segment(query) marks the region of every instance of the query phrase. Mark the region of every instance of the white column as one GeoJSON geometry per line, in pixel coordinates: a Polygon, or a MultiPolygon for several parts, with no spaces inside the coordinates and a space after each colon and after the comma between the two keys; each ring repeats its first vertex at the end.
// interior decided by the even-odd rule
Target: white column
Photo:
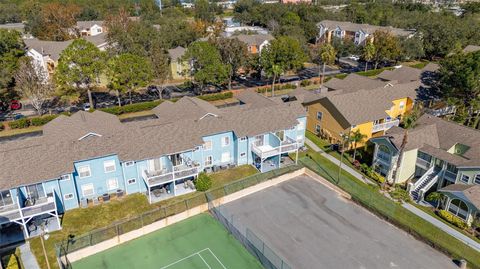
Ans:
{"type": "Polygon", "coordinates": [[[152,203],[151,198],[151,191],[150,186],[147,185],[147,189],[149,197],[149,203],[151,204],[152,203]]]}

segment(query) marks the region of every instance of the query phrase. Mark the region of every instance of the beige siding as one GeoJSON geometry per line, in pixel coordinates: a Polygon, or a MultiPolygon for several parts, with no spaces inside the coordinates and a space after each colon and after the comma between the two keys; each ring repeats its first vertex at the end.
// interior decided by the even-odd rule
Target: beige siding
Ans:
{"type": "Polygon", "coordinates": [[[417,155],[417,149],[415,149],[408,151],[404,151],[404,152],[398,178],[397,183],[402,183],[411,178],[412,178],[415,172],[415,167],[417,155]]]}

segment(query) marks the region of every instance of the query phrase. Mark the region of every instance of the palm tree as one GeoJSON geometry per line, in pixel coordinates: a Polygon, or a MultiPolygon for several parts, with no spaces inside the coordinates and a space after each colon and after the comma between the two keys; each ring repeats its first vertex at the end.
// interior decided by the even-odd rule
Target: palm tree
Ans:
{"type": "Polygon", "coordinates": [[[355,162],[357,148],[357,144],[360,143],[364,142],[364,140],[367,136],[363,134],[358,130],[357,130],[353,132],[350,137],[350,142],[352,142],[354,147],[353,162],[355,162]]]}
{"type": "Polygon", "coordinates": [[[272,98],[274,95],[274,90],[275,82],[276,78],[280,76],[283,71],[282,67],[280,65],[276,64],[275,64],[273,65],[272,66],[272,72],[273,76],[272,87],[272,98]]]}
{"type": "Polygon", "coordinates": [[[434,209],[438,210],[440,203],[444,196],[444,194],[440,192],[431,192],[426,198],[427,201],[432,202],[436,202],[436,208],[434,209]]]}
{"type": "Polygon", "coordinates": [[[375,53],[375,47],[373,43],[371,42],[366,42],[368,43],[364,46],[362,56],[365,61],[365,72],[367,71],[368,67],[368,63],[372,60],[373,60],[375,53]]]}
{"type": "Polygon", "coordinates": [[[408,135],[409,129],[411,129],[415,127],[416,123],[417,120],[420,115],[420,111],[416,106],[410,113],[405,115],[403,119],[403,123],[404,133],[401,145],[399,149],[399,151],[396,165],[394,170],[392,174],[392,183],[393,187],[395,185],[398,174],[397,174],[401,165],[402,160],[404,152],[406,145],[408,142],[408,135]]]}
{"type": "Polygon", "coordinates": [[[327,64],[333,64],[335,61],[336,56],[336,52],[333,46],[327,43],[325,43],[320,46],[319,51],[320,60],[323,65],[322,68],[322,72],[319,76],[321,80],[321,85],[323,85],[325,70],[327,64]]]}

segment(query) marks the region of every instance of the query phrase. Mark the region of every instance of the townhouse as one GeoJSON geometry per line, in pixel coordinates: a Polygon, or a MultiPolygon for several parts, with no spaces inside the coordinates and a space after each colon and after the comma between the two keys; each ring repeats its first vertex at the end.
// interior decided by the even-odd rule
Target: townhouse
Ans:
{"type": "Polygon", "coordinates": [[[338,38],[344,40],[348,40],[352,41],[356,45],[364,45],[368,41],[372,41],[374,37],[373,34],[377,31],[386,31],[398,37],[404,37],[408,38],[414,35],[415,31],[391,27],[378,26],[366,24],[360,24],[342,21],[324,20],[316,24],[318,29],[319,29],[319,33],[317,39],[320,42],[330,43],[333,38],[338,38]]]}
{"type": "Polygon", "coordinates": [[[235,34],[230,37],[231,38],[235,38],[243,42],[247,45],[247,49],[250,54],[260,54],[264,47],[268,45],[274,38],[272,35],[268,34],[235,34]]]}
{"type": "Polygon", "coordinates": [[[190,65],[187,61],[183,59],[184,54],[185,55],[186,50],[183,46],[178,46],[177,48],[171,49],[168,50],[168,54],[170,59],[170,70],[171,76],[173,80],[182,80],[187,79],[189,78],[190,70],[190,65]]]}
{"type": "Polygon", "coordinates": [[[422,201],[430,191],[438,191],[446,195],[441,203],[442,207],[463,220],[469,224],[476,218],[480,217],[480,131],[426,114],[417,119],[415,127],[407,132],[403,128],[393,127],[382,136],[370,139],[375,145],[373,165],[374,169],[392,182],[400,183],[408,181],[408,190],[414,201],[422,201]]]}
{"type": "Polygon", "coordinates": [[[306,121],[304,108],[299,102],[278,103],[252,92],[246,92],[241,106],[220,109],[197,98],[185,97],[174,103],[165,101],[153,110],[156,116],[152,119],[122,123],[116,116],[99,111],[90,113],[81,111],[69,116],[60,116],[43,127],[43,135],[22,140],[8,141],[0,144],[0,227],[10,226],[21,227],[26,238],[38,234],[30,228],[37,219],[54,219],[48,223],[50,230],[61,228],[58,216],[68,210],[93,205],[133,193],[144,193],[152,203],[178,195],[195,191],[194,180],[201,171],[209,172],[240,165],[252,165],[264,173],[292,162],[286,155],[297,152],[303,146],[306,121]]]}

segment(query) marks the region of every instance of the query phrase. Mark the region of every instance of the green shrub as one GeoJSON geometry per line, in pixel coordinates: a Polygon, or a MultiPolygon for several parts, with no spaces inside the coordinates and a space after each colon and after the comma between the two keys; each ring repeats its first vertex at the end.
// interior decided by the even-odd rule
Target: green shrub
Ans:
{"type": "Polygon", "coordinates": [[[195,181],[195,187],[197,191],[205,191],[209,189],[212,185],[212,178],[205,173],[203,172],[199,174],[197,179],[195,181]]]}
{"type": "Polygon", "coordinates": [[[2,263],[6,266],[5,269],[20,269],[19,263],[16,255],[14,254],[10,254],[12,255],[6,256],[4,257],[2,263]]]}
{"type": "Polygon", "coordinates": [[[405,190],[401,188],[397,187],[392,191],[391,190],[390,195],[393,199],[407,202],[410,201],[410,197],[409,193],[405,190]]]}
{"type": "Polygon", "coordinates": [[[104,112],[116,115],[120,115],[126,113],[130,113],[143,111],[150,110],[159,105],[162,101],[163,100],[158,100],[156,101],[152,101],[125,105],[121,107],[115,106],[117,107],[101,108],[103,109],[99,109],[104,112]]]}
{"type": "Polygon", "coordinates": [[[304,87],[308,86],[312,84],[312,81],[308,80],[302,80],[300,84],[303,88],[304,87]]]}
{"type": "Polygon", "coordinates": [[[26,118],[23,118],[21,119],[9,122],[8,124],[11,129],[19,129],[26,128],[30,126],[30,120],[26,118]]]}
{"type": "Polygon", "coordinates": [[[31,118],[30,121],[31,125],[34,126],[42,126],[56,118],[59,115],[46,115],[44,116],[31,118]]]}
{"type": "Polygon", "coordinates": [[[457,227],[461,229],[466,229],[467,227],[467,225],[463,220],[456,216],[445,210],[439,210],[438,213],[439,216],[443,219],[457,227]]]}
{"type": "Polygon", "coordinates": [[[212,101],[223,100],[228,99],[233,97],[233,92],[226,92],[222,93],[210,94],[200,96],[197,98],[207,101],[212,101]]]}
{"type": "Polygon", "coordinates": [[[0,131],[4,130],[5,127],[3,123],[0,123],[0,131]]]}

